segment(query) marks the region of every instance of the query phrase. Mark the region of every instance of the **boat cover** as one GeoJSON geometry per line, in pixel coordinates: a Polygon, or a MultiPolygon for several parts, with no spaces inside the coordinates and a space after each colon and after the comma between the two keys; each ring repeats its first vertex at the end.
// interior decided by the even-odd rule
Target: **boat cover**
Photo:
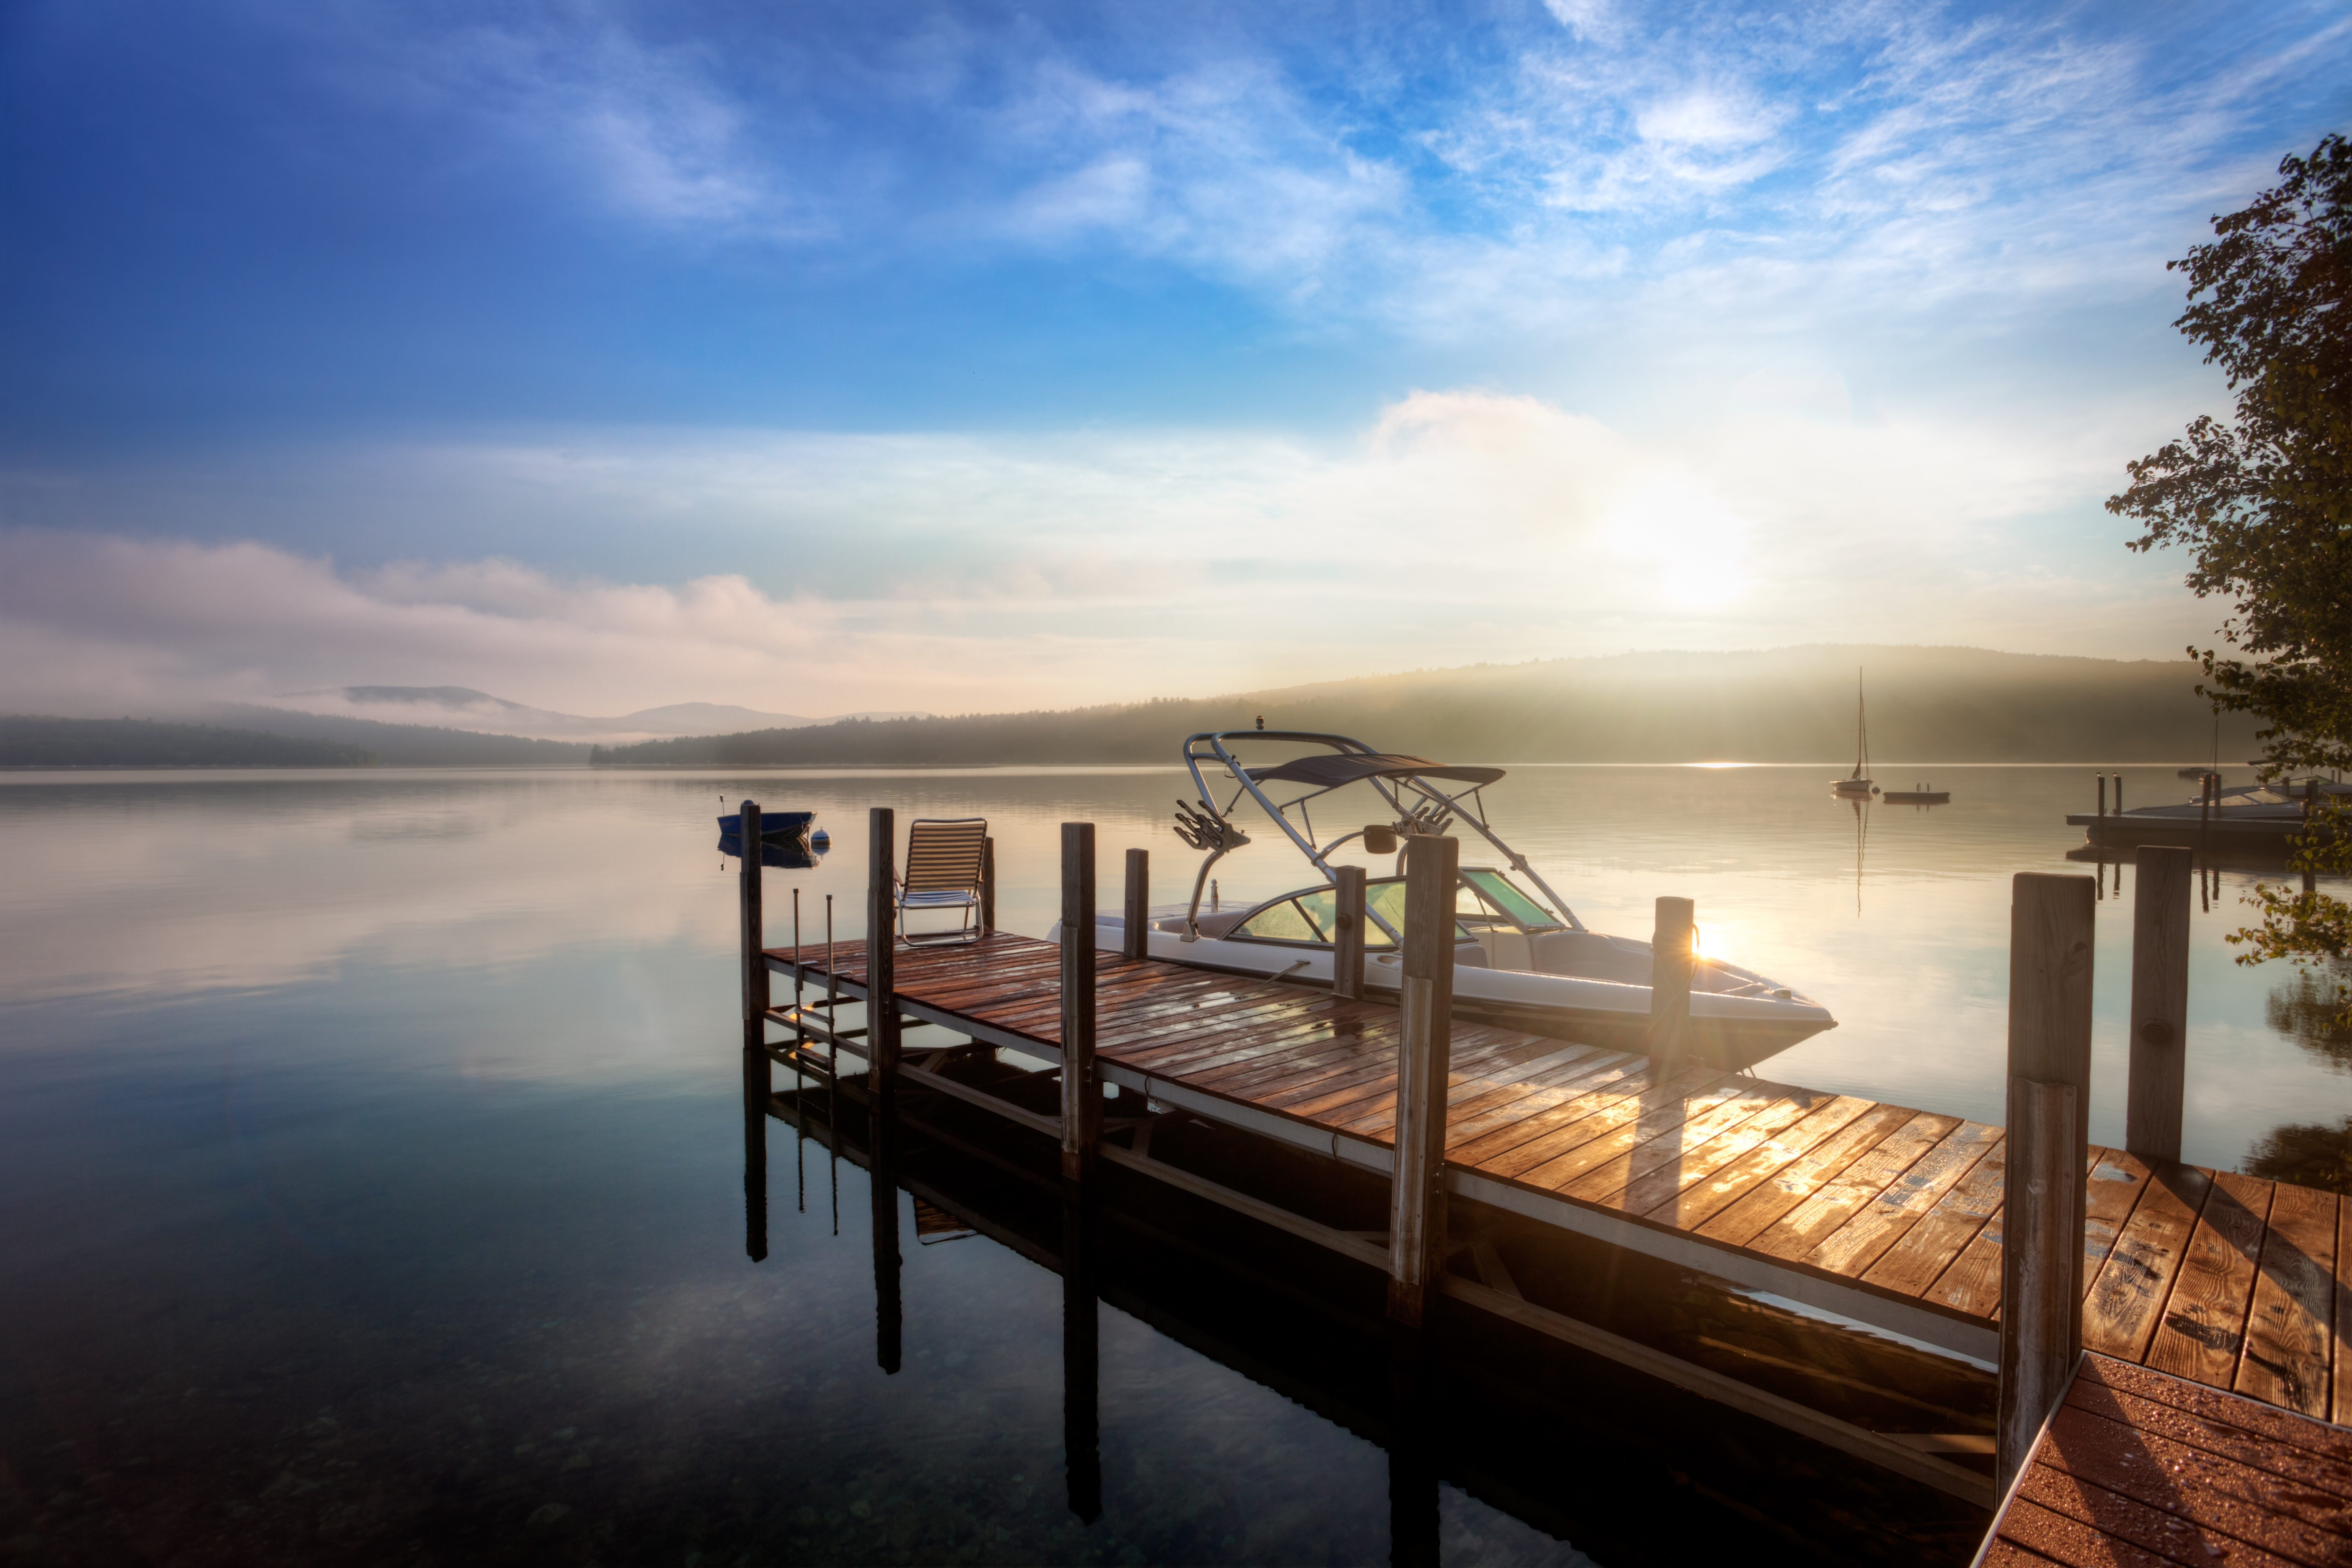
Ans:
{"type": "Polygon", "coordinates": [[[1413,756],[1400,754],[1313,754],[1273,766],[1246,768],[1249,777],[1258,782],[1297,782],[1328,789],[1375,777],[1426,777],[1480,785],[1490,784],[1505,776],[1505,770],[1488,767],[1456,767],[1413,756]]]}

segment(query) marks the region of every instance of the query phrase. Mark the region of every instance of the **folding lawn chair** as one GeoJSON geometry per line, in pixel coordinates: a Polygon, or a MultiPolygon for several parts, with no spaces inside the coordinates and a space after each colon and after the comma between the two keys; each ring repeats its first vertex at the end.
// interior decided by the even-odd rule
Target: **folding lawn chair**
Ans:
{"type": "Polygon", "coordinates": [[[909,947],[976,942],[984,934],[980,922],[987,828],[985,817],[952,819],[918,819],[910,823],[903,873],[898,879],[898,936],[909,947]],[[915,932],[907,929],[909,912],[958,911],[961,923],[954,929],[915,932]]]}

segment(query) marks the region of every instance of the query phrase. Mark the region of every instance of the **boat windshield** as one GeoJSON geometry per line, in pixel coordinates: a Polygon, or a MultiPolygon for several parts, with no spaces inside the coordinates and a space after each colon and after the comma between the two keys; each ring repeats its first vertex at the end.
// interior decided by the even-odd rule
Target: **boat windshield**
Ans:
{"type": "Polygon", "coordinates": [[[1559,929],[1561,922],[1507,879],[1500,872],[1490,868],[1466,868],[1460,872],[1463,882],[1477,893],[1484,901],[1524,931],[1531,931],[1559,929]]]}
{"type": "MultiPolygon", "coordinates": [[[[1305,891],[1266,905],[1234,929],[1232,938],[1330,945],[1336,938],[1337,889],[1328,887],[1305,891]]],[[[1402,932],[1406,921],[1406,883],[1401,877],[1369,882],[1366,892],[1367,910],[1402,932]]],[[[1367,951],[1385,951],[1396,945],[1376,921],[1367,921],[1364,933],[1367,951]]],[[[1469,940],[1469,933],[1457,926],[1456,940],[1469,940]]]]}

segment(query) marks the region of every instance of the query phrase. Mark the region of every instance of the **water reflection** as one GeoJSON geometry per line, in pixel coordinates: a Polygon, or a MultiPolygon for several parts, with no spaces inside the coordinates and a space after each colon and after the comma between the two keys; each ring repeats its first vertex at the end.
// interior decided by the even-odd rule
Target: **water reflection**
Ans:
{"type": "Polygon", "coordinates": [[[2260,1139],[2245,1161],[2244,1169],[2249,1174],[2333,1193],[2352,1194],[2352,1115],[2334,1124],[2284,1124],[2260,1139]]]}
{"type": "MultiPolygon", "coordinates": [[[[1140,1323],[1286,1399],[1333,1430],[1375,1445],[1385,1459],[1388,1510],[1329,1518],[1328,1547],[1305,1560],[1430,1564],[1450,1562],[1637,1565],[1705,1561],[1921,1563],[1965,1562],[1982,1525],[1979,1510],[1512,1326],[1486,1321],[1433,1333],[1426,1357],[1399,1344],[1381,1318],[1381,1282],[1308,1246],[1144,1179],[1111,1179],[1084,1200],[1059,1180],[1054,1145],[960,1102],[925,1094],[900,1110],[901,1182],[915,1214],[983,1237],[980,1245],[1058,1277],[1063,1507],[1084,1527],[1149,1535],[1204,1500],[1161,1496],[1137,1465],[1136,1445],[1166,1421],[1183,1422],[1182,1402],[1107,1419],[1128,1355],[1106,1323],[1140,1323]],[[1492,1511],[1486,1523],[1465,1531],[1467,1499],[1492,1511]]],[[[836,1134],[819,1089],[785,1090],[772,1102],[777,1121],[837,1149],[852,1170],[873,1167],[872,1121],[853,1079],[836,1134]]],[[[1692,1310],[1687,1298],[1654,1308],[1636,1277],[1658,1268],[1592,1269],[1582,1256],[1563,1259],[1601,1321],[1636,1308],[1680,1323],[1692,1310]]],[[[1213,1561],[1247,1554],[1229,1533],[1217,1542],[1181,1535],[1154,1541],[1168,1561],[1213,1561]]],[[[893,1295],[910,1338],[968,1309],[960,1297],[918,1308],[893,1295]]],[[[1990,1384],[1979,1375],[1960,1393],[1933,1388],[1936,1398],[1985,1406],[1977,1415],[1935,1407],[1933,1421],[1990,1419],[1990,1384]]],[[[1887,1383],[1886,1367],[1863,1360],[1824,1388],[1848,1398],[1887,1383]]],[[[873,1246],[877,1302],[895,1288],[892,1245],[877,1226],[873,1246]]],[[[1707,1331],[1783,1349],[1752,1308],[1741,1326],[1707,1331]]],[[[1734,1343],[1687,1339],[1719,1362],[1745,1365],[1734,1343]]],[[[1538,1278],[1541,1260],[1517,1251],[1513,1267],[1538,1278]]],[[[789,1245],[768,1266],[793,1267],[789,1245]]],[[[1235,1469],[1236,1490],[1260,1479],[1235,1469]]]]}
{"type": "Polygon", "coordinates": [[[2334,965],[2316,973],[2305,971],[2273,986],[2265,1001],[2265,1016],[2270,1026],[2313,1056],[2339,1068],[2352,1068],[2352,1027],[2344,1021],[2347,1005],[2352,1005],[2352,965],[2334,965]]]}

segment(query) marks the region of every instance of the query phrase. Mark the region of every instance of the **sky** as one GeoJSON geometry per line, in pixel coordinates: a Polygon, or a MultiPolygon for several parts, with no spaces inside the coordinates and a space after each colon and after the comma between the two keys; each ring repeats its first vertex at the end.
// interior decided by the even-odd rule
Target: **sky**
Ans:
{"type": "Polygon", "coordinates": [[[797,712],[1004,710],[1200,694],[1471,662],[1818,642],[1959,643],[2030,652],[2174,658],[2222,618],[2101,507],[2124,468],[2228,395],[2179,333],[2179,257],[2327,132],[2352,129],[2352,5],[1510,4],[573,4],[14,0],[0,28],[0,710],[114,714],[348,684],[466,685],[542,707],[602,714],[696,700],[797,712]]]}

